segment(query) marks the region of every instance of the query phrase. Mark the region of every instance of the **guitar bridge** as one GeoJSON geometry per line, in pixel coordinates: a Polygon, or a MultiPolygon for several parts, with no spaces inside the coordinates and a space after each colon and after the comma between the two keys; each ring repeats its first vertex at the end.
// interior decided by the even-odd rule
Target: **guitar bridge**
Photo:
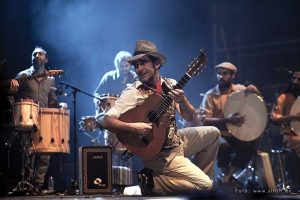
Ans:
{"type": "Polygon", "coordinates": [[[147,145],[148,143],[149,145],[149,140],[145,137],[141,135],[137,135],[138,139],[140,139],[143,143],[147,145]]]}

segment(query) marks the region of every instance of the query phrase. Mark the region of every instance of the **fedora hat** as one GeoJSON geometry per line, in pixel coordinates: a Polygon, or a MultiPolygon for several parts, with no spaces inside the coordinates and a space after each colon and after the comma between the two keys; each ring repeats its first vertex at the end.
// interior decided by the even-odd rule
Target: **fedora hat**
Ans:
{"type": "Polygon", "coordinates": [[[166,62],[166,58],[164,55],[157,51],[157,47],[156,46],[153,42],[146,40],[138,40],[136,43],[135,50],[133,56],[133,57],[127,59],[127,63],[128,61],[131,65],[132,64],[137,60],[147,55],[155,57],[159,59],[162,66],[166,62]]]}

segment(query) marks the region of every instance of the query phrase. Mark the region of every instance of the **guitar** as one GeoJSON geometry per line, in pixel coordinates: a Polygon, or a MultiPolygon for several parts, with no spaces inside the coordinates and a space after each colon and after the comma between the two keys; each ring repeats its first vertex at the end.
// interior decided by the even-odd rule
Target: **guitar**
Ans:
{"type": "MultiPolygon", "coordinates": [[[[17,79],[16,80],[20,83],[24,82],[24,81],[40,78],[51,76],[55,76],[57,75],[64,74],[64,71],[62,70],[48,70],[50,71],[39,74],[28,76],[21,77],[17,79]]],[[[10,82],[13,79],[9,79],[9,80],[0,81],[0,88],[9,88],[10,82]]]]}
{"type": "MultiPolygon", "coordinates": [[[[155,156],[162,149],[165,139],[167,130],[169,126],[170,122],[168,118],[163,115],[173,100],[168,95],[162,96],[156,93],[149,96],[143,103],[143,104],[127,111],[120,116],[119,120],[130,123],[139,122],[152,123],[152,129],[148,135],[144,136],[128,132],[117,132],[116,135],[119,141],[132,153],[146,160],[151,158],[155,156]]],[[[207,56],[203,50],[200,50],[200,55],[192,61],[183,77],[182,77],[174,87],[174,88],[178,89],[182,89],[191,78],[193,76],[197,74],[204,69],[207,61],[207,56]]]]}

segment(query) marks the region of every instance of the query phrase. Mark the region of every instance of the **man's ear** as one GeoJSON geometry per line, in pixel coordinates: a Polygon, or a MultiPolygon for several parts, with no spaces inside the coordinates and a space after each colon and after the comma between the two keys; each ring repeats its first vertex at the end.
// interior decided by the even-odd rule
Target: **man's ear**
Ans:
{"type": "Polygon", "coordinates": [[[45,63],[48,63],[48,57],[45,61],[45,63]]]}
{"type": "Polygon", "coordinates": [[[161,66],[161,64],[159,63],[155,63],[157,64],[154,64],[156,70],[158,70],[161,66]]]}
{"type": "Polygon", "coordinates": [[[236,75],[235,73],[232,73],[232,79],[234,79],[236,75]]]}

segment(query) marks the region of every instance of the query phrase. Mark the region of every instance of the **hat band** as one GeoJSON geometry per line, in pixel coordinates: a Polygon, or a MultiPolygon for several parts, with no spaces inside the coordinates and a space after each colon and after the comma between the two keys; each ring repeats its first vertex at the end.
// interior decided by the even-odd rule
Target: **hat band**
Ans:
{"type": "Polygon", "coordinates": [[[134,54],[134,56],[142,54],[146,54],[152,52],[150,51],[135,51],[134,54]]]}

